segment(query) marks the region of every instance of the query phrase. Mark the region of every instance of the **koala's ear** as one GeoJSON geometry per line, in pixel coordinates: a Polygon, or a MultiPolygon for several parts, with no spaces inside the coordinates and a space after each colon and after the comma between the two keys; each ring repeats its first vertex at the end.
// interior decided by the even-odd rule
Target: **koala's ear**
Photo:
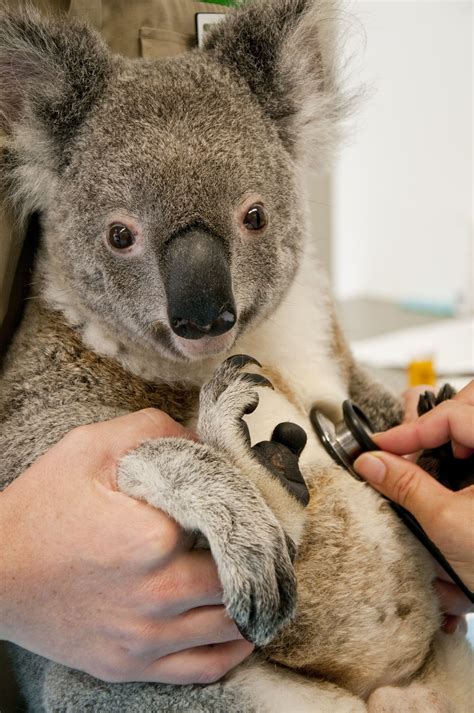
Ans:
{"type": "Polygon", "coordinates": [[[328,0],[253,0],[236,11],[214,29],[208,37],[205,47],[218,61],[245,80],[267,115],[276,122],[282,140],[292,155],[298,158],[305,157],[315,168],[326,168],[338,142],[341,120],[346,116],[351,102],[338,87],[334,47],[337,31],[336,22],[339,14],[336,3],[328,0]]]}
{"type": "Polygon", "coordinates": [[[63,22],[58,19],[46,19],[30,7],[18,12],[0,10],[0,127],[7,135],[22,134],[22,149],[26,150],[25,141],[28,133],[38,141],[48,144],[53,153],[61,156],[60,162],[66,161],[67,146],[103,90],[110,67],[110,55],[99,37],[84,24],[77,22],[63,22]]]}

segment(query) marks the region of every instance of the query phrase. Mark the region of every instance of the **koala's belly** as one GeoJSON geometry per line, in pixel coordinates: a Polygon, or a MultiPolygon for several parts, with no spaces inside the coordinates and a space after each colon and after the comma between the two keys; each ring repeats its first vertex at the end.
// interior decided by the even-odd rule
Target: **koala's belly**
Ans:
{"type": "Polygon", "coordinates": [[[270,658],[293,668],[336,682],[363,697],[378,685],[405,680],[421,667],[429,654],[431,643],[440,623],[437,602],[431,586],[432,572],[430,560],[422,548],[381,498],[366,485],[357,481],[340,468],[331,468],[313,473],[306,524],[297,560],[298,588],[298,609],[294,622],[265,650],[270,658]]]}

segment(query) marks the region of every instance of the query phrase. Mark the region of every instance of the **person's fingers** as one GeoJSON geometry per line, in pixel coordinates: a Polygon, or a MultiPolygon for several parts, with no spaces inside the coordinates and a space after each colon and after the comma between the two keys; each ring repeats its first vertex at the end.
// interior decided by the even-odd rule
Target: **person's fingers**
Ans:
{"type": "Polygon", "coordinates": [[[463,458],[474,452],[474,410],[472,406],[463,402],[455,402],[451,400],[441,404],[412,423],[403,424],[383,433],[375,434],[373,438],[379,448],[401,455],[427,448],[435,448],[451,440],[464,446],[463,458]]]}
{"type": "Polygon", "coordinates": [[[467,588],[474,592],[473,531],[472,527],[474,508],[474,486],[469,486],[457,492],[447,489],[418,466],[407,459],[389,453],[376,451],[361,455],[354,463],[354,469],[377,490],[393,501],[407,509],[417,520],[428,536],[441,551],[454,570],[463,581],[467,588]]]}
{"type": "Polygon", "coordinates": [[[189,649],[163,657],[145,667],[139,675],[131,680],[174,684],[203,684],[215,682],[221,678],[230,670],[239,664],[252,653],[253,647],[248,641],[231,641],[225,643],[189,649]]]}
{"type": "Polygon", "coordinates": [[[153,438],[179,437],[197,440],[197,436],[190,430],[175,421],[164,412],[157,409],[149,408],[121,416],[97,425],[100,430],[99,438],[107,443],[113,456],[118,459],[130,450],[136,447],[145,440],[153,438]]]}
{"type": "Polygon", "coordinates": [[[57,445],[67,452],[79,453],[83,461],[97,459],[97,454],[101,452],[104,463],[102,468],[98,473],[97,464],[94,470],[97,476],[110,487],[116,488],[117,462],[130,451],[139,446],[143,441],[154,438],[164,438],[173,437],[197,440],[197,436],[190,430],[185,428],[159,409],[148,408],[124,415],[107,421],[91,424],[74,429],[61,440],[57,445]]]}
{"type": "MultiPolygon", "coordinates": [[[[474,407],[474,378],[460,391],[454,396],[452,400],[458,402],[467,404],[474,407]]],[[[468,447],[464,442],[459,443],[456,439],[452,439],[452,447],[454,458],[464,459],[469,457],[473,453],[473,449],[468,447]]],[[[474,429],[474,419],[471,424],[474,429]]]]}
{"type": "Polygon", "coordinates": [[[453,400],[458,401],[469,404],[474,406],[474,378],[453,397],[453,400]]]}
{"type": "Polygon", "coordinates": [[[244,640],[235,623],[226,612],[225,607],[221,606],[198,607],[176,617],[159,621],[153,626],[148,627],[145,635],[139,640],[140,655],[145,655],[148,660],[199,646],[224,643],[229,641],[244,640]]]}
{"type": "Polygon", "coordinates": [[[465,595],[454,583],[441,579],[436,579],[434,585],[441,603],[441,610],[448,615],[457,616],[462,616],[471,611],[473,606],[472,604],[465,595]]]}
{"type": "MultiPolygon", "coordinates": [[[[210,552],[206,550],[191,550],[182,553],[174,557],[172,561],[165,569],[160,566],[147,588],[148,609],[144,613],[148,615],[156,615],[169,617],[178,615],[190,609],[207,606],[222,604],[222,586],[219,579],[216,565],[210,552]],[[159,596],[154,598],[154,590],[159,596]]],[[[153,569],[153,562],[149,569],[153,569]]],[[[158,566],[160,561],[158,556],[158,566]]]]}
{"type": "MultiPolygon", "coordinates": [[[[402,398],[404,405],[404,412],[403,423],[411,423],[415,421],[419,418],[418,407],[420,396],[428,391],[433,392],[433,387],[426,385],[420,385],[408,389],[402,393],[402,398]]],[[[405,456],[415,463],[419,456],[419,452],[414,452],[405,456]]]]}
{"type": "Polygon", "coordinates": [[[446,489],[433,478],[415,464],[405,458],[401,458],[390,453],[376,451],[362,454],[354,463],[354,468],[356,472],[387,497],[410,511],[423,524],[424,519],[429,522],[434,520],[441,508],[445,506],[446,498],[452,495],[451,491],[446,489]]]}

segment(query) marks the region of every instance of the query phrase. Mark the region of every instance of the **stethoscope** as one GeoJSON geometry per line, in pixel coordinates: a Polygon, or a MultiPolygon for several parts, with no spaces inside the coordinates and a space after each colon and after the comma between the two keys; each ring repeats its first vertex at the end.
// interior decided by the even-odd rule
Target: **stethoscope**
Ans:
{"type": "MultiPolygon", "coordinates": [[[[361,479],[353,468],[353,464],[357,457],[366,451],[379,450],[371,437],[374,432],[369,420],[360,408],[349,400],[345,400],[342,405],[343,413],[343,420],[335,424],[314,406],[310,413],[310,418],[317,435],[325,449],[335,462],[346,469],[357,479],[361,479]]],[[[415,518],[403,507],[387,498],[391,507],[405,524],[436,560],[454,582],[473,603],[474,595],[454,570],[441,552],[428,536],[415,518]]]]}

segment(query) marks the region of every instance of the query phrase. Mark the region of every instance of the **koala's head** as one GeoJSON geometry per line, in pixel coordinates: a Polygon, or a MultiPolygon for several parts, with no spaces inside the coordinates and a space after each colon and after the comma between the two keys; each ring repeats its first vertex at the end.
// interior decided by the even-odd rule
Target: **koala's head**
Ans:
{"type": "Polygon", "coordinates": [[[82,315],[92,315],[120,339],[153,348],[173,359],[194,359],[228,350],[243,331],[277,307],[295,275],[305,234],[305,214],[299,182],[302,161],[308,153],[315,165],[325,165],[337,140],[337,123],[345,104],[335,86],[328,35],[334,30],[331,4],[309,0],[255,0],[230,16],[212,32],[204,49],[169,59],[131,61],[111,54],[98,35],[83,24],[45,20],[30,11],[19,15],[0,14],[0,120],[7,135],[2,172],[5,185],[26,211],[40,210],[43,216],[47,281],[82,315]]]}

